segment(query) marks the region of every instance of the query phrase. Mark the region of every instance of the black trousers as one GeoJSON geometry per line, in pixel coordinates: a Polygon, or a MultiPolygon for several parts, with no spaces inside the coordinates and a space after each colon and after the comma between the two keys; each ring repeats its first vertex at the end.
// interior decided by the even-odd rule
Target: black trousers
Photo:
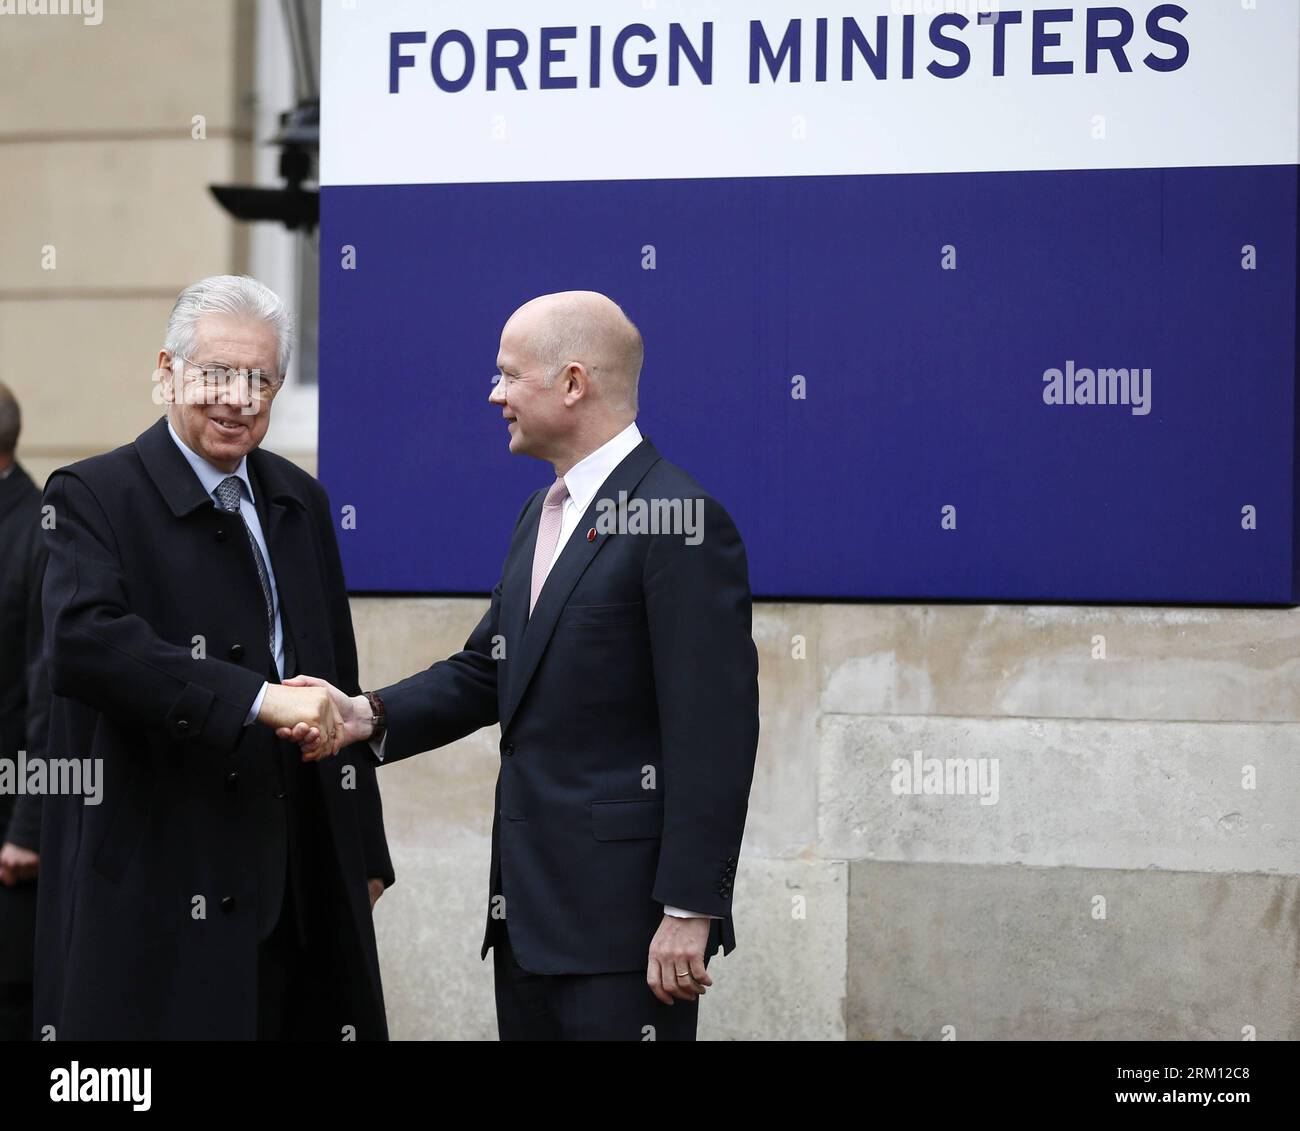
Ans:
{"type": "Polygon", "coordinates": [[[258,1040],[303,1042],[348,1040],[356,1038],[360,1021],[345,1004],[344,981],[361,976],[360,952],[346,945],[351,939],[351,931],[331,929],[332,923],[307,911],[302,918],[310,924],[305,931],[300,929],[299,912],[302,895],[291,880],[286,879],[280,916],[271,934],[258,945],[258,1040]]]}
{"type": "Polygon", "coordinates": [[[11,887],[0,887],[0,1041],[33,1041],[33,967],[37,885],[33,880],[11,887]]]}
{"type": "Polygon", "coordinates": [[[540,975],[523,970],[515,959],[504,920],[496,925],[493,941],[495,999],[500,1040],[562,1041],[566,1040],[631,1041],[657,1040],[695,1041],[699,1003],[675,1000],[671,1006],[663,1004],[650,991],[643,971],[588,975],[540,975]]]}
{"type": "Polygon", "coordinates": [[[28,1042],[33,1040],[33,987],[31,982],[21,983],[0,983],[0,1042],[28,1042]]]}
{"type": "Polygon", "coordinates": [[[367,961],[357,937],[346,895],[337,874],[316,872],[317,884],[304,896],[290,877],[286,879],[280,915],[271,933],[258,944],[258,1009],[257,1040],[303,1042],[386,1039],[379,1002],[373,998],[367,973],[367,961]]]}
{"type": "Polygon", "coordinates": [[[295,1041],[339,1039],[322,1032],[323,1019],[318,1015],[317,964],[311,949],[304,942],[299,933],[292,883],[286,882],[280,916],[270,935],[258,944],[258,1041],[295,1041]]]}

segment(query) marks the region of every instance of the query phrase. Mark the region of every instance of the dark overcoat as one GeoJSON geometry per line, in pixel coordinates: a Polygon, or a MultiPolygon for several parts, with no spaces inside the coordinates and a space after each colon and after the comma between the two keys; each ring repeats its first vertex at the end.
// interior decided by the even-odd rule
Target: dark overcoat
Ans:
{"type": "MultiPolygon", "coordinates": [[[[337,954],[329,1012],[362,1039],[387,1036],[367,878],[393,879],[372,762],[349,747],[332,759],[303,764],[296,749],[245,718],[264,680],[274,677],[264,604],[248,539],[239,517],[218,510],[160,420],[132,444],[54,472],[43,497],[53,516],[43,605],[52,698],[50,757],[93,758],[102,766],[101,801],[92,805],[73,795],[46,799],[37,944],[35,1024],[39,1036],[53,1025],[57,1039],[253,1038],[257,1030],[258,943],[278,914],[287,874],[301,893],[297,926],[308,945],[337,954]]],[[[316,674],[351,692],[358,690],[357,655],[328,496],[314,478],[279,456],[257,449],[247,463],[278,589],[284,633],[286,673],[316,674]]]]}

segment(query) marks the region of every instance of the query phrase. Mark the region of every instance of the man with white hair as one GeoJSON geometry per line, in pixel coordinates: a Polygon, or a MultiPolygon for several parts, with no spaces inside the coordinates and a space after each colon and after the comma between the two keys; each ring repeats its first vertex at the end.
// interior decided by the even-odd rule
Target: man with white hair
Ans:
{"type": "Polygon", "coordinates": [[[343,719],[343,732],[332,739],[307,720],[279,732],[316,754],[365,738],[385,765],[500,722],[502,733],[483,957],[493,948],[497,1014],[501,1039],[694,1040],[699,998],[713,981],[705,966],[718,947],[735,948],[731,903],[758,738],[757,656],[751,633],[751,598],[744,545],[729,515],[687,473],[662,458],[635,425],[642,336],[620,308],[603,294],[577,291],[539,297],[514,312],[502,333],[491,400],[507,423],[510,451],[550,463],[556,478],[523,505],[490,607],[461,652],[392,687],[354,697],[309,676],[291,682],[329,688],[343,719]]]}
{"type": "Polygon", "coordinates": [[[293,464],[260,448],[290,356],[293,324],[276,294],[247,277],[217,276],[186,287],[173,307],[154,375],[166,414],[131,444],[54,472],[46,486],[48,564],[43,599],[53,703],[49,755],[95,759],[102,768],[101,805],[75,797],[47,798],[42,844],[34,1027],[46,1039],[383,1039],[387,1034],[371,911],[379,892],[393,880],[372,761],[351,753],[323,762],[276,738],[268,727],[309,716],[323,734],[340,728],[338,713],[320,689],[284,686],[283,679],[300,671],[326,671],[341,686],[357,690],[356,649],[330,506],[322,486],[293,464]]]}

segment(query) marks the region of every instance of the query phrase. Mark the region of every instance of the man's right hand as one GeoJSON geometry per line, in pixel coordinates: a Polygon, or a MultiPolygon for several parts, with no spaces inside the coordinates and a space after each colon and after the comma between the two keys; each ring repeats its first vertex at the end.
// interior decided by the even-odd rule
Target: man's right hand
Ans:
{"type": "Polygon", "coordinates": [[[337,716],[338,726],[332,735],[319,724],[301,715],[290,722],[276,724],[278,737],[294,742],[300,746],[306,759],[312,760],[333,755],[344,746],[368,739],[372,732],[372,716],[368,700],[363,696],[350,697],[327,681],[312,676],[298,675],[284,682],[280,687],[325,692],[337,716]]]}
{"type": "Polygon", "coordinates": [[[314,761],[333,755],[345,742],[341,740],[346,726],[335,696],[337,690],[322,681],[313,681],[312,685],[302,682],[303,676],[293,681],[268,685],[258,716],[258,721],[275,729],[281,737],[291,737],[292,732],[300,728],[304,739],[293,738],[301,746],[304,761],[314,761]]]}

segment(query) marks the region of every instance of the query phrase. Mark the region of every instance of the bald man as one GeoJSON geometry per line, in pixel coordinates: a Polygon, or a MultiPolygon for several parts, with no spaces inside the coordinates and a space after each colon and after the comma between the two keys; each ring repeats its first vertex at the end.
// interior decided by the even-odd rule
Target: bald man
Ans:
{"type": "Polygon", "coordinates": [[[757,657],[751,634],[751,598],[744,545],[729,515],[686,473],[663,458],[635,424],[643,347],[640,333],[615,302],[595,292],[569,292],[536,298],[513,313],[502,332],[491,403],[503,413],[511,451],[552,464],[555,481],[533,493],[522,509],[490,607],[461,652],[393,686],[354,697],[331,691],[346,725],[331,741],[305,724],[278,732],[317,756],[365,739],[383,766],[451,742],[486,725],[502,724],[487,917],[481,956],[493,949],[498,1026],[501,1039],[693,1040],[711,955],[735,948],[731,904],[758,738],[757,657]]]}

